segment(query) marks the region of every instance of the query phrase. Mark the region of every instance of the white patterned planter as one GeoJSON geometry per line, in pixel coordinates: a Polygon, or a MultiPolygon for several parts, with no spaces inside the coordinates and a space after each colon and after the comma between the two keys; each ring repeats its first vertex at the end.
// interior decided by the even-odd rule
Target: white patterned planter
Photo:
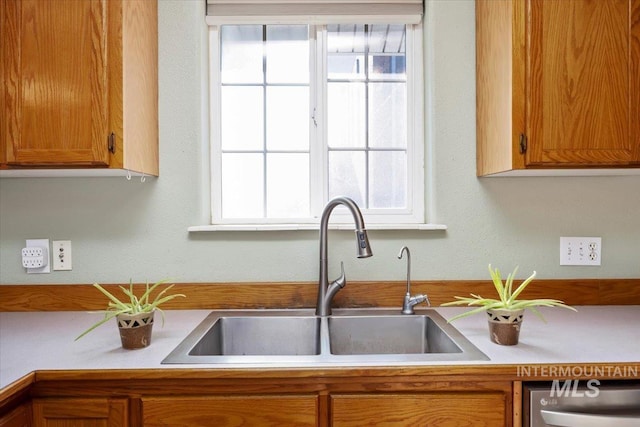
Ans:
{"type": "Polygon", "coordinates": [[[491,341],[497,344],[504,345],[514,345],[518,344],[521,324],[523,319],[524,309],[515,310],[497,309],[487,310],[489,326],[489,332],[491,341]]]}

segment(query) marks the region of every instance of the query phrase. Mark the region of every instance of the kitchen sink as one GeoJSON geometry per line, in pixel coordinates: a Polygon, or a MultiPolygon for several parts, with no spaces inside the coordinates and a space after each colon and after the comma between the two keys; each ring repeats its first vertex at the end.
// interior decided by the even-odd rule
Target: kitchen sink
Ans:
{"type": "Polygon", "coordinates": [[[399,309],[335,309],[331,316],[316,316],[314,310],[221,310],[211,312],[161,363],[168,364],[283,364],[289,366],[297,364],[340,364],[352,366],[362,363],[371,364],[410,364],[440,361],[489,360],[486,356],[433,309],[417,310],[415,315],[402,315],[399,309]]]}
{"type": "Polygon", "coordinates": [[[352,354],[412,354],[435,353],[461,353],[462,351],[450,337],[427,315],[406,315],[404,316],[358,316],[330,317],[328,321],[331,353],[339,355],[352,354]]]}
{"type": "Polygon", "coordinates": [[[320,354],[320,317],[260,316],[227,317],[219,317],[190,351],[189,356],[228,355],[311,355],[320,354]]]}

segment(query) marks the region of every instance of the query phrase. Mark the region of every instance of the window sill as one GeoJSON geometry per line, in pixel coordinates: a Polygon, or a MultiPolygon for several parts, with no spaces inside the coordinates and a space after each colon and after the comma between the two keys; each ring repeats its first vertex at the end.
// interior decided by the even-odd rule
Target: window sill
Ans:
{"type": "MultiPolygon", "coordinates": [[[[216,225],[206,225],[192,226],[188,227],[188,232],[236,231],[294,231],[319,230],[319,224],[223,224],[216,225]]],[[[438,231],[447,230],[447,226],[442,224],[370,224],[366,226],[366,230],[409,230],[432,231],[438,231]]],[[[347,230],[351,231],[355,228],[353,224],[329,224],[329,229],[336,230],[347,230]]]]}

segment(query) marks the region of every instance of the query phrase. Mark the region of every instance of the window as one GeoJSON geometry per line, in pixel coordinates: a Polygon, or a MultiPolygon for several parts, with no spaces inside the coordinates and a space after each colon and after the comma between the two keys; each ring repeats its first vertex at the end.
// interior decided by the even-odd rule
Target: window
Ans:
{"type": "MultiPolygon", "coordinates": [[[[280,23],[218,23],[210,26],[210,88],[212,192],[212,224],[294,224],[317,223],[325,202],[338,195],[347,195],[358,203],[368,224],[417,224],[426,222],[424,216],[422,37],[420,24],[395,24],[377,21],[372,23],[280,23]]],[[[337,222],[351,223],[351,217],[336,210],[337,222]]]]}

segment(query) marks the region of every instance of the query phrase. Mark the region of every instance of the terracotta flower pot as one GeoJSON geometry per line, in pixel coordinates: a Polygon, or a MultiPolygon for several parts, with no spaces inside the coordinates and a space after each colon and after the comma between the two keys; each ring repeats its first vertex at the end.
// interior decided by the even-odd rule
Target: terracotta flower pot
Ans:
{"type": "Polygon", "coordinates": [[[123,349],[135,349],[147,347],[151,343],[151,339],[154,316],[154,311],[150,312],[133,314],[121,314],[116,317],[120,334],[123,349]]]}
{"type": "Polygon", "coordinates": [[[493,310],[487,310],[489,327],[489,333],[491,341],[497,344],[504,345],[518,345],[520,328],[523,318],[524,309],[515,310],[495,309],[493,310]]]}

